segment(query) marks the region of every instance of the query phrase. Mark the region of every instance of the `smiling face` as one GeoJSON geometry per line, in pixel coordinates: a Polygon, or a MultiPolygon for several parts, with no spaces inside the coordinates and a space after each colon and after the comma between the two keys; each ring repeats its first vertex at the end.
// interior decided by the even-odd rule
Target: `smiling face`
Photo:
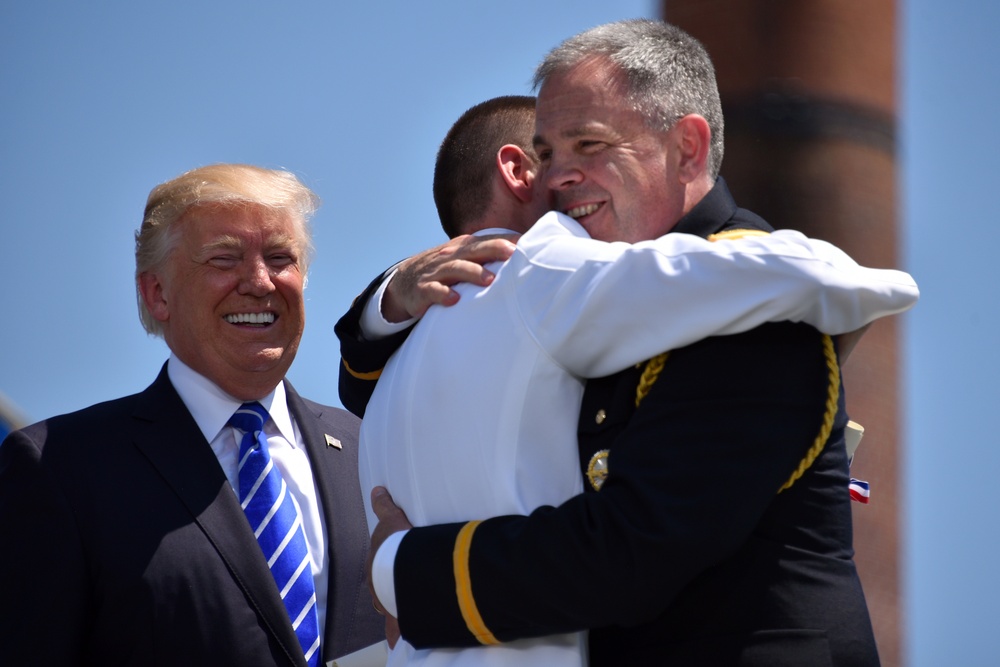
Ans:
{"type": "Polygon", "coordinates": [[[537,103],[535,148],[542,162],[541,183],[551,191],[553,208],[576,218],[592,237],[602,240],[633,242],[655,238],[668,232],[683,215],[685,206],[684,183],[678,170],[679,154],[674,130],[658,131],[650,128],[626,100],[623,86],[613,65],[605,59],[595,58],[551,75],[541,87],[537,103]]]}
{"type": "Polygon", "coordinates": [[[301,227],[290,216],[257,206],[194,206],[176,224],[177,241],[164,265],[140,275],[141,293],[152,316],[162,324],[167,345],[187,365],[239,400],[255,400],[267,394],[283,379],[295,355],[304,327],[303,275],[301,264],[305,250],[301,227]]]}

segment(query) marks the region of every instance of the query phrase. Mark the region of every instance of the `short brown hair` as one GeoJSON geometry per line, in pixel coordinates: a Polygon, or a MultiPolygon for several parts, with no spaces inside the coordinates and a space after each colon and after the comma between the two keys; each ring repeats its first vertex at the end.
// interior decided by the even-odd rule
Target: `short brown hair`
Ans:
{"type": "Polygon", "coordinates": [[[509,144],[519,146],[531,159],[536,159],[533,147],[535,100],[534,96],[502,96],[483,102],[467,110],[450,129],[438,151],[434,174],[433,193],[442,227],[450,238],[461,234],[464,226],[476,221],[485,214],[490,203],[489,185],[496,169],[496,155],[502,146],[509,144]]]}

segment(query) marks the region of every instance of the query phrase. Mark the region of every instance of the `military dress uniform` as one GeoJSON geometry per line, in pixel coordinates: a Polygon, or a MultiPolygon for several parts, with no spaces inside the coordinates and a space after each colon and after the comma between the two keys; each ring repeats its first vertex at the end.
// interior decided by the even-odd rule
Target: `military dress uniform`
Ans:
{"type": "MultiPolygon", "coordinates": [[[[879,663],[870,622],[853,560],[843,390],[833,341],[808,325],[776,322],[736,335],[711,337],[618,373],[586,383],[578,432],[581,474],[589,473],[586,492],[556,507],[542,507],[529,514],[433,526],[410,531],[401,542],[395,564],[395,591],[403,635],[416,647],[471,646],[590,628],[590,660],[593,665],[647,664],[818,665],[879,663]]],[[[736,206],[722,180],[673,230],[706,237],[738,230],[770,231],[764,220],[736,206]]],[[[350,408],[366,401],[365,356],[374,347],[351,335],[350,313],[338,325],[346,366],[341,375],[342,401],[350,408]]]]}

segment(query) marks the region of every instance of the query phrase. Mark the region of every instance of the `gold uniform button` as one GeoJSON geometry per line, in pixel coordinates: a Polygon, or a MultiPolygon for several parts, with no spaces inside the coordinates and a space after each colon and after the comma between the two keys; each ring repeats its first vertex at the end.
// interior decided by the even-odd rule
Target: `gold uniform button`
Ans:
{"type": "Polygon", "coordinates": [[[595,421],[598,425],[602,424],[605,420],[607,416],[605,409],[599,409],[595,417],[595,421]]]}

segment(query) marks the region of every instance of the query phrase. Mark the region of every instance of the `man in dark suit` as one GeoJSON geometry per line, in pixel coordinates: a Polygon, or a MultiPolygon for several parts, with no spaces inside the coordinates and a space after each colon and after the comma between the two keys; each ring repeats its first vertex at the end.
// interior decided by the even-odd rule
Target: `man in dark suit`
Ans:
{"type": "MultiPolygon", "coordinates": [[[[879,661],[865,601],[853,561],[844,404],[837,345],[807,325],[776,322],[743,334],[710,338],[651,360],[648,364],[587,383],[579,421],[580,462],[589,490],[556,508],[544,507],[531,514],[399,531],[409,526],[384,492],[375,494],[374,506],[382,521],[372,539],[377,549],[374,584],[383,604],[397,611],[402,635],[416,647],[471,646],[589,628],[592,665],[874,665],[879,661]]],[[[722,116],[711,63],[700,45],[680,30],[659,22],[637,21],[602,26],[577,36],[550,53],[539,69],[536,148],[543,163],[541,179],[553,193],[556,208],[574,217],[597,239],[636,241],[678,231],[710,237],[771,230],[762,219],[736,205],[718,174],[722,156],[722,116]]],[[[362,396],[375,372],[361,356],[348,359],[342,392],[354,385],[362,396]]]]}
{"type": "Polygon", "coordinates": [[[153,384],[140,393],[53,418],[12,433],[0,447],[0,591],[0,662],[6,665],[109,664],[162,665],[315,665],[380,641],[384,632],[363,580],[368,538],[357,475],[357,419],[344,411],[302,399],[283,378],[295,356],[304,325],[303,284],[311,248],[307,223],[318,201],[292,174],[244,165],[215,165],[191,171],[152,190],[136,240],[136,281],[141,319],[148,332],[163,336],[172,354],[153,384]],[[257,415],[253,427],[229,421],[237,410],[257,415]],[[263,471],[246,477],[255,460],[263,471]],[[266,503],[262,515],[251,514],[258,503],[266,503]]]}

